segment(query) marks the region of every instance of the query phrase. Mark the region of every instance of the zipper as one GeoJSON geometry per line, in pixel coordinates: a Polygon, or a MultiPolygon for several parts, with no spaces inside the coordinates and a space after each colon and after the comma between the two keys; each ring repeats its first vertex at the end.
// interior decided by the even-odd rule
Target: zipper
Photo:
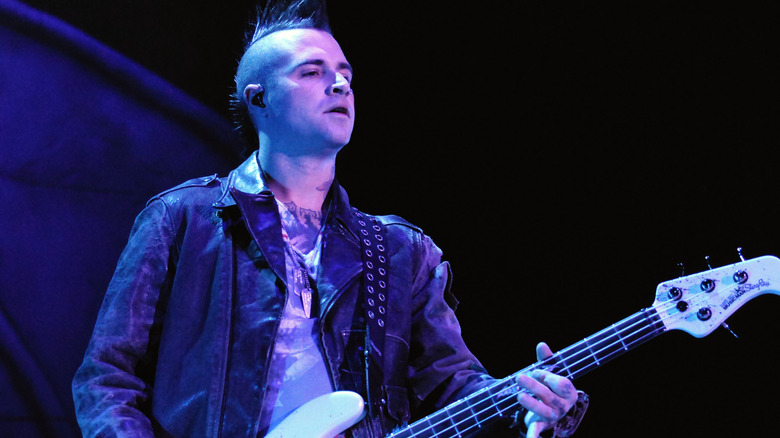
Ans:
{"type": "MultiPolygon", "coordinates": [[[[263,386],[262,390],[263,394],[260,401],[260,411],[256,418],[255,426],[253,432],[253,436],[257,436],[259,431],[260,422],[260,418],[263,413],[265,403],[268,392],[268,388],[269,384],[268,379],[271,363],[275,351],[276,341],[272,342],[265,359],[264,369],[264,373],[262,377],[263,386]]],[[[284,292],[285,298],[281,312],[277,314],[277,316],[273,331],[273,335],[272,339],[276,340],[278,333],[278,329],[280,325],[287,302],[290,298],[289,288],[286,287],[284,292]]]]}

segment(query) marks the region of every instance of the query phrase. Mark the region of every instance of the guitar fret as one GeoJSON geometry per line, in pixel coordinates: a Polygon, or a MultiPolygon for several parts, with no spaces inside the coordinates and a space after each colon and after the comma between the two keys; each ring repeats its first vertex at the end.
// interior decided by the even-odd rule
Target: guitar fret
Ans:
{"type": "MultiPolygon", "coordinates": [[[[491,396],[478,399],[475,403],[470,403],[470,410],[472,413],[476,425],[480,428],[482,427],[482,419],[495,414],[500,414],[500,411],[496,405],[492,395],[491,396]]],[[[485,392],[489,394],[489,390],[485,392]]]]}
{"type": "Polygon", "coordinates": [[[593,350],[588,340],[588,338],[584,338],[584,342],[590,354],[597,365],[600,365],[600,363],[597,355],[593,350]]]}
{"type": "Polygon", "coordinates": [[[459,431],[463,433],[469,433],[476,429],[482,428],[482,424],[483,420],[496,416],[503,416],[507,410],[512,407],[512,401],[517,399],[513,396],[517,393],[517,387],[512,384],[513,380],[505,379],[503,381],[486,388],[461,401],[468,405],[471,415],[462,417],[457,423],[459,431]]]}
{"type": "Polygon", "coordinates": [[[573,365],[568,362],[576,363],[575,358],[571,356],[565,358],[561,357],[555,357],[554,369],[558,374],[562,371],[565,372],[567,378],[573,381],[574,377],[571,371],[573,365]]]}
{"type": "Polygon", "coordinates": [[[409,438],[420,436],[460,437],[482,427],[483,420],[505,414],[505,412],[513,407],[516,398],[510,395],[517,393],[517,388],[511,385],[509,378],[503,381],[485,388],[428,416],[390,435],[394,438],[409,438]]]}
{"type": "Polygon", "coordinates": [[[648,340],[663,331],[664,327],[660,321],[656,312],[652,309],[647,309],[631,316],[581,341],[558,353],[554,360],[561,368],[569,379],[574,379],[601,365],[648,340]]]}
{"type": "MultiPolygon", "coordinates": [[[[567,378],[572,379],[576,373],[580,370],[583,365],[587,365],[592,363],[588,358],[588,354],[581,349],[577,349],[574,353],[567,354],[565,359],[560,360],[559,363],[564,366],[562,369],[566,370],[567,378]]],[[[576,344],[573,348],[577,348],[576,344]]]]}
{"type": "Polygon", "coordinates": [[[470,410],[461,409],[461,405],[468,405],[467,402],[462,401],[451,405],[444,409],[444,411],[448,417],[448,421],[441,424],[448,425],[441,432],[453,429],[458,436],[461,436],[460,429],[463,423],[471,418],[470,410]],[[454,414],[450,413],[453,409],[456,411],[454,414]]]}
{"type": "Polygon", "coordinates": [[[624,351],[628,351],[630,349],[629,348],[624,341],[623,337],[620,334],[617,329],[617,324],[613,324],[609,327],[615,332],[615,336],[619,339],[624,351]]]}

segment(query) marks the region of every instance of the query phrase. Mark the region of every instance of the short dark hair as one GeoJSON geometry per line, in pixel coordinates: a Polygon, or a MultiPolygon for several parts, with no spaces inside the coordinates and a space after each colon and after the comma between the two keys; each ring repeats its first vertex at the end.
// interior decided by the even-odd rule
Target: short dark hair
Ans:
{"type": "MultiPolygon", "coordinates": [[[[331,33],[329,21],[326,9],[325,0],[297,0],[277,1],[272,0],[265,2],[265,6],[258,6],[257,18],[251,25],[245,36],[244,47],[244,56],[251,46],[261,39],[277,31],[293,29],[315,29],[331,33]]],[[[243,91],[238,85],[238,79],[236,76],[236,88],[230,96],[230,106],[236,128],[245,141],[243,156],[247,156],[258,149],[258,142],[257,133],[250,118],[247,103],[243,97],[243,91]]]]}

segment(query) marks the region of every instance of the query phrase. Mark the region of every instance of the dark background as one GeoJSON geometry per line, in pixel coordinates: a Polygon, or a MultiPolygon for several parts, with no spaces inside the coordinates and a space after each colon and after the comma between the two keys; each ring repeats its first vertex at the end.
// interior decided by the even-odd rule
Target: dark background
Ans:
{"type": "MultiPolygon", "coordinates": [[[[441,247],[453,266],[464,337],[492,374],[501,377],[534,362],[534,343],[543,339],[559,350],[653,303],[656,284],[680,276],[679,262],[688,274],[714,267],[738,261],[737,246],[747,258],[780,252],[776,174],[778,163],[777,101],[778,7],[698,2],[647,2],[618,5],[524,1],[509,7],[497,2],[329,2],[332,27],[355,71],[357,122],[352,141],[342,153],[337,173],[355,205],[372,213],[396,213],[421,226],[441,247]]],[[[772,434],[778,406],[778,297],[759,297],[728,320],[739,339],[720,329],[701,341],[675,330],[576,381],[592,398],[591,408],[577,436],[740,436],[772,434]]],[[[253,2],[29,0],[25,3],[58,17],[146,67],[227,119],[227,97],[253,2]]],[[[74,339],[74,348],[84,348],[87,339],[74,339]]],[[[93,320],[95,307],[84,311],[93,320]]],[[[182,180],[201,175],[175,175],[182,180]]],[[[149,196],[165,187],[149,188],[149,196]]]]}

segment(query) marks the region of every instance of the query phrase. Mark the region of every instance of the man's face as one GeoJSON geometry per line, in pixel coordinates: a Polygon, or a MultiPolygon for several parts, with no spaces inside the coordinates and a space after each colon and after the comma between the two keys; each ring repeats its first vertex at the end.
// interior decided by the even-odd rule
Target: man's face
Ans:
{"type": "MultiPolygon", "coordinates": [[[[276,32],[265,37],[257,43],[261,60],[264,64],[264,101],[269,118],[263,120],[261,129],[274,141],[282,140],[286,144],[302,153],[309,152],[306,148],[317,147],[341,148],[348,143],[353,129],[355,116],[354,97],[351,91],[352,70],[336,40],[328,33],[311,29],[296,29],[276,32]]],[[[288,149],[291,154],[297,151],[288,149]]]]}

